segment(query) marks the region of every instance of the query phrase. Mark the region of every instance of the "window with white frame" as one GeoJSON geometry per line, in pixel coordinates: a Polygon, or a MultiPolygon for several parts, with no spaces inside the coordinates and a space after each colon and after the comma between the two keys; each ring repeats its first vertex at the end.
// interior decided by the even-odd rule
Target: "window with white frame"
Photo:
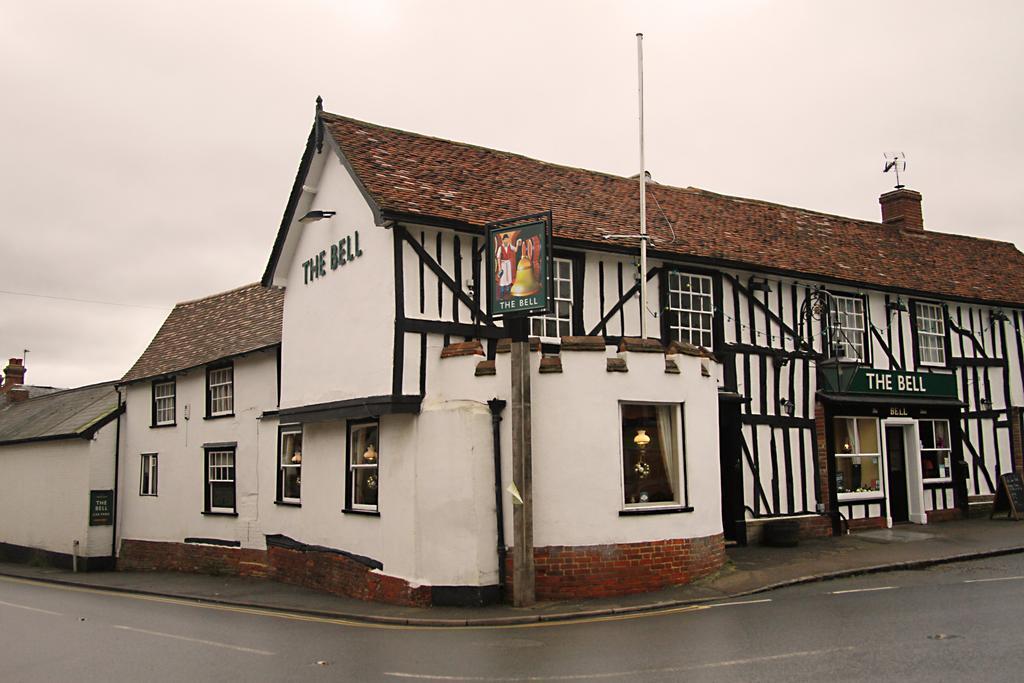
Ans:
{"type": "Polygon", "coordinates": [[[531,317],[531,334],[538,337],[557,338],[572,335],[572,320],[573,298],[572,275],[572,260],[567,258],[554,258],[553,275],[552,283],[553,287],[554,313],[550,314],[531,317]]]}
{"type": "Polygon", "coordinates": [[[279,462],[278,500],[282,502],[296,503],[300,502],[301,494],[302,434],[301,425],[282,427],[280,431],[279,462]]]}
{"type": "Polygon", "coordinates": [[[942,307],[936,304],[917,302],[915,306],[916,328],[918,343],[919,360],[921,365],[944,366],[946,362],[945,341],[945,319],[942,307]]]}
{"type": "Polygon", "coordinates": [[[154,426],[158,426],[171,425],[175,424],[176,405],[175,401],[176,385],[173,379],[169,381],[154,382],[152,386],[153,405],[152,414],[154,426]]]}
{"type": "Polygon", "coordinates": [[[948,420],[936,419],[921,419],[919,423],[921,461],[922,465],[922,477],[925,481],[932,480],[951,480],[951,443],[949,434],[950,430],[948,420]]]}
{"type": "Polygon", "coordinates": [[[881,484],[880,445],[878,420],[874,418],[856,417],[835,417],[833,423],[833,441],[836,465],[835,477],[836,489],[839,498],[853,498],[866,494],[878,494],[882,492],[881,484]]]}
{"type": "Polygon", "coordinates": [[[685,469],[681,441],[681,406],[672,404],[644,404],[624,403],[620,405],[623,478],[623,504],[625,508],[663,506],[669,504],[685,504],[685,469]]]}
{"type": "Polygon", "coordinates": [[[346,489],[347,499],[347,509],[358,511],[378,511],[379,470],[379,421],[369,421],[349,422],[348,458],[348,477],[346,489]]]}
{"type": "Polygon", "coordinates": [[[669,335],[671,339],[710,349],[713,343],[713,296],[712,279],[708,276],[690,274],[669,270],[667,277],[666,321],[669,335]]]}
{"type": "Polygon", "coordinates": [[[207,375],[207,398],[208,416],[213,417],[233,414],[233,366],[227,366],[208,370],[207,375]]]}
{"type": "Polygon", "coordinates": [[[156,453],[141,454],[140,489],[140,496],[157,496],[158,470],[158,457],[156,453]]]}
{"type": "Polygon", "coordinates": [[[207,449],[206,454],[206,512],[217,513],[234,513],[236,504],[235,473],[235,449],[207,449]]]}
{"type": "Polygon", "coordinates": [[[831,297],[830,318],[830,326],[832,349],[835,357],[843,360],[864,362],[865,358],[865,322],[864,301],[861,297],[833,296],[831,297]]]}

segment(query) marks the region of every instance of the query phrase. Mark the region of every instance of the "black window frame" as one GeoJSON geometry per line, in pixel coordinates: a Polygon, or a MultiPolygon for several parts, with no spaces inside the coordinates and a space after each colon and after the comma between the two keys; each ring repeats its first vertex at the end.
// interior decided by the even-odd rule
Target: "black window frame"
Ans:
{"type": "Polygon", "coordinates": [[[205,412],[204,419],[218,419],[236,416],[234,409],[236,396],[235,389],[235,382],[234,365],[233,361],[227,361],[214,364],[208,365],[205,372],[205,412]],[[212,401],[211,374],[216,371],[224,370],[225,369],[231,369],[231,408],[230,412],[217,414],[217,415],[212,414],[212,401]]]}
{"type": "Polygon", "coordinates": [[[140,454],[140,467],[139,496],[154,497],[158,497],[158,486],[159,468],[158,453],[144,453],[140,454]],[[147,459],[151,459],[153,464],[150,474],[150,491],[147,492],[144,487],[147,459]]]}
{"type": "Polygon", "coordinates": [[[345,477],[345,496],[343,512],[347,514],[360,514],[372,516],[380,516],[380,474],[381,432],[381,420],[379,416],[368,418],[346,420],[346,438],[345,477]],[[377,485],[378,495],[378,500],[374,509],[353,507],[352,498],[353,494],[352,485],[352,437],[353,427],[372,424],[376,425],[378,437],[377,485]]]}
{"type": "Polygon", "coordinates": [[[204,506],[203,515],[219,516],[238,516],[237,509],[238,467],[237,444],[213,444],[204,446],[204,458],[203,462],[204,470],[203,476],[204,486],[204,506]],[[214,452],[228,452],[232,452],[232,499],[233,505],[231,510],[221,509],[214,510],[211,505],[210,476],[210,455],[214,452]]]}
{"type": "MultiPolygon", "coordinates": [[[[282,462],[284,437],[285,433],[298,433],[304,438],[304,430],[302,423],[292,423],[278,426],[277,467],[277,473],[276,494],[275,503],[280,505],[301,507],[301,480],[299,484],[300,495],[298,499],[288,498],[283,497],[284,489],[283,477],[285,467],[282,462]]],[[[301,479],[302,463],[298,463],[300,480],[301,479]]]]}
{"type": "Polygon", "coordinates": [[[827,289],[829,303],[825,325],[825,333],[827,357],[843,363],[848,363],[869,366],[873,365],[873,348],[871,333],[872,326],[868,296],[864,293],[844,291],[827,289]],[[833,301],[835,297],[861,300],[863,310],[863,325],[862,329],[863,339],[864,357],[860,359],[840,358],[835,356],[834,340],[832,336],[831,318],[833,301]]]}
{"type": "Polygon", "coordinates": [[[660,323],[661,342],[666,346],[673,341],[668,320],[669,307],[668,278],[670,272],[676,272],[685,275],[691,275],[709,277],[712,285],[712,348],[707,349],[717,355],[723,351],[725,342],[724,320],[722,315],[723,289],[723,282],[722,273],[716,270],[675,263],[665,262],[658,272],[660,323]]]}
{"type": "Polygon", "coordinates": [[[176,426],[177,408],[177,391],[176,376],[153,379],[151,382],[151,428],[173,427],[176,426]],[[173,404],[173,418],[171,422],[163,423],[158,423],[157,418],[157,401],[156,390],[157,386],[165,385],[170,384],[174,387],[173,404]]]}
{"type": "Polygon", "coordinates": [[[912,355],[915,370],[922,369],[926,370],[937,369],[951,369],[951,351],[950,320],[948,306],[940,301],[924,299],[910,299],[909,304],[909,310],[911,327],[912,355]],[[917,327],[917,308],[919,304],[938,306],[942,312],[944,330],[944,354],[945,360],[944,364],[925,364],[921,363],[920,344],[920,339],[917,327]]]}

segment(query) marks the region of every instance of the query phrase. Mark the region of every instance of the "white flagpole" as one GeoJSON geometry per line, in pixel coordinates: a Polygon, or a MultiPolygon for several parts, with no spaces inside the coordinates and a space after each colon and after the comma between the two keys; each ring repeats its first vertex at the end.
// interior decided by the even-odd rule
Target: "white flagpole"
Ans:
{"type": "Polygon", "coordinates": [[[644,124],[643,101],[643,50],[642,46],[643,34],[637,32],[639,111],[639,139],[640,161],[639,187],[640,197],[640,294],[641,300],[640,335],[642,339],[647,339],[647,241],[646,218],[646,175],[644,153],[644,124]]]}

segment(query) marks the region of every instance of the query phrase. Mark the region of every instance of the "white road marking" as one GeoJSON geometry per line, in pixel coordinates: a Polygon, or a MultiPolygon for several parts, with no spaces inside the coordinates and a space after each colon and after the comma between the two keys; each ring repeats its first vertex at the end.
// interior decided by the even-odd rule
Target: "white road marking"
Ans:
{"type": "Polygon", "coordinates": [[[1019,580],[1024,579],[1024,576],[1011,576],[1009,577],[988,578],[982,579],[965,580],[962,582],[967,583],[993,582],[1000,581],[1019,580]]]}
{"type": "Polygon", "coordinates": [[[184,636],[136,628],[120,625],[113,625],[113,628],[139,633],[162,637],[229,649],[254,654],[269,656],[275,655],[274,652],[238,646],[219,642],[193,638],[184,636]]]}
{"type": "Polygon", "coordinates": [[[11,603],[3,601],[0,601],[0,605],[22,609],[57,616],[63,616],[62,613],[52,611],[38,608],[11,603]]]}
{"type": "Polygon", "coordinates": [[[410,679],[447,681],[479,681],[492,683],[503,682],[564,681],[590,680],[614,678],[633,678],[653,674],[669,674],[763,663],[803,657],[809,657],[853,651],[855,647],[848,646],[818,650],[803,651],[745,659],[729,660],[687,666],[587,674],[575,674],[544,676],[500,677],[419,674],[404,672],[384,672],[385,676],[410,679]]]}
{"type": "Polygon", "coordinates": [[[772,602],[772,599],[759,599],[757,600],[743,601],[739,601],[723,603],[719,603],[708,605],[708,607],[714,607],[737,606],[757,604],[768,603],[772,602]]]}
{"type": "Polygon", "coordinates": [[[878,587],[857,589],[850,589],[830,592],[831,595],[836,595],[856,593],[877,591],[890,590],[898,588],[897,586],[886,586],[882,587],[878,587]]]}

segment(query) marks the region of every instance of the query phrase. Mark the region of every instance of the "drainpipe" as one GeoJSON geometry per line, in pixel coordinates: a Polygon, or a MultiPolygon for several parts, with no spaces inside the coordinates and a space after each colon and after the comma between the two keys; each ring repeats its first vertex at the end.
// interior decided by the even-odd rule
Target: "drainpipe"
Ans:
{"type": "Polygon", "coordinates": [[[501,460],[500,433],[501,414],[506,406],[506,401],[495,398],[488,401],[492,419],[495,503],[496,507],[497,552],[499,593],[503,602],[505,597],[506,571],[506,563],[507,549],[505,544],[501,460]]]}
{"type": "Polygon", "coordinates": [[[116,570],[117,558],[117,539],[118,497],[120,437],[122,417],[124,410],[124,405],[120,387],[115,387],[118,397],[118,407],[115,437],[114,470],[113,493],[113,506],[112,517],[111,568],[116,570]]]}

